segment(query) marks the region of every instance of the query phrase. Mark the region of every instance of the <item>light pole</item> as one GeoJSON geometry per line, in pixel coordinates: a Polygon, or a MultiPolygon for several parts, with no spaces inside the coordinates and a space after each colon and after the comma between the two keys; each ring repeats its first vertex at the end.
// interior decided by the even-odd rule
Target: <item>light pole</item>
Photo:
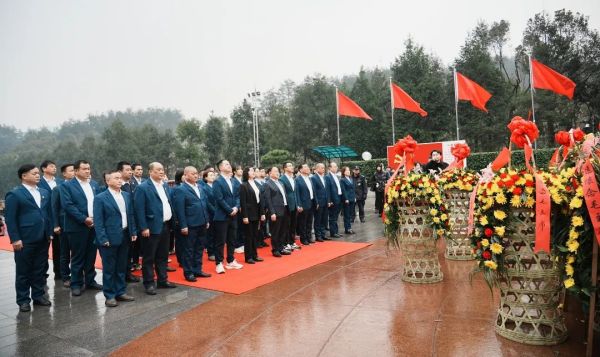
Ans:
{"type": "Polygon", "coordinates": [[[254,162],[256,167],[258,168],[260,164],[260,151],[259,138],[258,115],[258,106],[257,102],[260,100],[261,92],[256,90],[247,94],[251,104],[252,109],[253,139],[254,162]]]}

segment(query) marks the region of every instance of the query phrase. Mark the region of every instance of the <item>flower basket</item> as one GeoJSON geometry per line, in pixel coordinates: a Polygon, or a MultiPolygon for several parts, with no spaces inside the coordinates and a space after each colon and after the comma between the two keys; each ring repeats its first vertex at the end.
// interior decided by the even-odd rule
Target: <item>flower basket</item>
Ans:
{"type": "Polygon", "coordinates": [[[449,237],[451,239],[446,239],[446,243],[445,258],[451,260],[473,260],[472,252],[468,230],[469,199],[470,192],[456,189],[445,191],[446,201],[449,211],[450,228],[449,237]]]}
{"type": "Polygon", "coordinates": [[[559,306],[563,290],[559,267],[554,261],[551,256],[543,252],[534,253],[535,233],[535,210],[526,208],[517,208],[510,211],[511,218],[508,229],[512,233],[504,238],[504,262],[505,272],[499,280],[500,300],[495,330],[500,335],[511,340],[526,344],[539,345],[553,345],[563,342],[567,337],[567,330],[561,310],[559,306]]]}

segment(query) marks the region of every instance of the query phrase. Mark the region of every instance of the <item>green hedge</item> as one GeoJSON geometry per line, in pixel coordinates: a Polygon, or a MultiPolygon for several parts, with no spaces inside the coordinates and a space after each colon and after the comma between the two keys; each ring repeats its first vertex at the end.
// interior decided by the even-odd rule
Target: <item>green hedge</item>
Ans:
{"type": "MultiPolygon", "coordinates": [[[[496,158],[499,152],[484,152],[471,154],[467,160],[468,168],[478,171],[484,168],[496,158]]],[[[370,179],[375,171],[377,165],[381,163],[387,166],[387,159],[373,159],[368,161],[344,161],[341,165],[350,167],[359,166],[361,169],[361,173],[370,179]]],[[[537,167],[543,168],[547,168],[550,160],[555,149],[538,149],[540,150],[535,150],[534,155],[536,161],[537,167]]],[[[525,167],[524,158],[524,153],[521,149],[517,151],[513,151],[511,165],[512,167],[521,168],[525,167]]]]}

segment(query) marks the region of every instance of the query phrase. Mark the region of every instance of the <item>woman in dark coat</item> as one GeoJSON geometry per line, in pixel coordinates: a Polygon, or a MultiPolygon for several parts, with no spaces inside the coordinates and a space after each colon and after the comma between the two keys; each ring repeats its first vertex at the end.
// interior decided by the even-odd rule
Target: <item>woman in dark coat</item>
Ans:
{"type": "Polygon", "coordinates": [[[257,254],[257,246],[260,221],[265,221],[265,215],[263,205],[260,198],[260,190],[258,186],[254,181],[255,175],[255,171],[253,167],[248,167],[243,170],[242,179],[243,181],[240,187],[240,203],[244,233],[244,245],[245,263],[252,264],[263,261],[257,254]]]}
{"type": "Polygon", "coordinates": [[[384,169],[384,164],[380,164],[376,167],[376,171],[373,176],[371,189],[375,192],[375,207],[380,217],[382,216],[384,205],[384,191],[386,183],[388,178],[387,174],[384,169]]]}

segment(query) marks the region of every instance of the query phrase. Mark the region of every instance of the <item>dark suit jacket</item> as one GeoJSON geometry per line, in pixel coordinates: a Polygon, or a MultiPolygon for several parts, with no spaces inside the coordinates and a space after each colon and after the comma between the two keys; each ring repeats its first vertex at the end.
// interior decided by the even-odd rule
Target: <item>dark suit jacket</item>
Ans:
{"type": "MultiPolygon", "coordinates": [[[[46,190],[50,193],[51,211],[53,208],[53,196],[55,193],[58,194],[58,191],[54,191],[54,190],[50,188],[50,186],[44,178],[42,174],[38,186],[38,187],[46,190]]],[[[55,220],[54,213],[52,216],[52,223],[53,227],[59,226],[58,215],[55,220]]],[[[55,188],[59,187],[63,181],[59,178],[56,177],[55,180],[56,184],[55,188]]]]}
{"type": "MultiPolygon", "coordinates": [[[[329,195],[329,202],[333,202],[334,204],[339,205],[341,201],[341,194],[338,194],[338,189],[333,177],[334,174],[330,173],[325,176],[325,180],[327,187],[327,188],[329,195]]],[[[341,189],[341,185],[340,183],[340,187],[341,189]]]]}
{"type": "MultiPolygon", "coordinates": [[[[132,194],[134,191],[135,193],[135,190],[139,184],[138,183],[134,177],[132,177],[129,182],[132,194]]],[[[147,179],[143,178],[141,179],[141,183],[145,182],[146,180],[147,179]]]]}
{"type": "Polygon", "coordinates": [[[326,187],[326,179],[325,182],[325,186],[321,181],[317,173],[310,178],[313,184],[313,193],[317,204],[321,207],[326,207],[329,201],[330,203],[329,197],[329,193],[326,187]]]}
{"type": "Polygon", "coordinates": [[[231,191],[228,184],[223,176],[220,176],[213,184],[213,191],[216,203],[214,219],[216,221],[225,221],[230,215],[234,207],[240,208],[239,189],[240,186],[235,178],[231,178],[233,193],[231,191]]]}
{"type": "Polygon", "coordinates": [[[356,196],[354,187],[354,183],[353,183],[351,178],[347,177],[345,177],[340,179],[340,184],[342,191],[342,199],[344,202],[347,200],[351,203],[356,201],[356,196]]]}
{"type": "Polygon", "coordinates": [[[53,225],[55,227],[59,227],[64,230],[65,211],[62,206],[62,201],[63,201],[62,197],[64,196],[65,183],[69,181],[62,181],[61,184],[56,186],[53,191],[51,195],[51,206],[53,225]]]}
{"type": "Polygon", "coordinates": [[[279,180],[282,185],[284,186],[286,193],[286,197],[288,205],[288,209],[291,213],[292,212],[296,210],[298,205],[297,202],[297,195],[296,190],[297,188],[295,184],[293,189],[290,181],[287,176],[284,174],[282,175],[281,175],[279,180]]]}
{"type": "Polygon", "coordinates": [[[363,175],[359,175],[357,178],[355,175],[352,175],[352,178],[355,190],[356,199],[359,200],[366,200],[368,193],[368,188],[367,184],[366,179],[363,175]]]}
{"type": "MultiPolygon", "coordinates": [[[[306,209],[311,209],[313,205],[316,205],[316,196],[313,188],[313,200],[310,199],[310,193],[309,189],[301,175],[298,175],[295,180],[296,188],[297,206],[306,209]]],[[[315,186],[312,181],[309,177],[309,181],[311,182],[311,186],[315,186]]]]}
{"type": "Polygon", "coordinates": [[[203,189],[196,183],[201,197],[197,196],[193,188],[188,183],[182,183],[173,190],[173,204],[175,215],[177,219],[177,228],[182,229],[190,227],[198,227],[206,225],[209,221],[208,205],[207,204],[208,199],[203,189]]]}
{"type": "MultiPolygon", "coordinates": [[[[96,245],[101,246],[108,241],[111,246],[117,246],[123,244],[122,215],[116,201],[110,192],[107,190],[95,196],[94,203],[94,225],[96,234],[95,241],[96,245]]],[[[124,199],[126,207],[128,235],[133,236],[137,236],[137,231],[135,226],[134,209],[130,194],[126,192],[122,191],[122,195],[124,199]]]]}
{"type": "MultiPolygon", "coordinates": [[[[89,217],[92,212],[88,212],[87,199],[83,190],[77,178],[73,178],[62,186],[63,190],[61,192],[61,205],[65,212],[64,228],[65,232],[79,232],[89,229],[84,223],[86,218],[89,217]]],[[[91,179],[90,185],[95,196],[100,190],[97,183],[91,179]]]]}
{"type": "Polygon", "coordinates": [[[285,208],[284,198],[280,190],[276,184],[273,180],[269,180],[265,185],[264,197],[265,205],[266,210],[268,215],[274,214],[279,217],[280,217],[285,215],[286,206],[285,208]]]}
{"type": "MultiPolygon", "coordinates": [[[[260,216],[265,214],[263,206],[264,206],[264,201],[257,202],[256,195],[254,191],[249,182],[244,182],[240,187],[240,199],[241,213],[243,218],[247,218],[251,221],[256,221],[260,220],[260,216]]],[[[258,184],[257,183],[257,188],[259,188],[259,196],[262,198],[258,184]]]]}
{"type": "Polygon", "coordinates": [[[24,243],[32,243],[50,239],[53,231],[51,214],[50,199],[50,193],[43,188],[39,188],[41,199],[41,207],[38,207],[32,194],[23,185],[19,185],[5,195],[5,215],[6,224],[11,243],[21,241],[24,243]]]}
{"type": "MultiPolygon", "coordinates": [[[[148,179],[140,184],[135,190],[134,195],[134,203],[135,217],[138,231],[149,229],[151,234],[160,234],[163,227],[163,209],[162,202],[152,180],[148,179]]],[[[166,183],[162,183],[172,211],[173,213],[173,206],[170,197],[171,196],[169,187],[166,183]]]]}

